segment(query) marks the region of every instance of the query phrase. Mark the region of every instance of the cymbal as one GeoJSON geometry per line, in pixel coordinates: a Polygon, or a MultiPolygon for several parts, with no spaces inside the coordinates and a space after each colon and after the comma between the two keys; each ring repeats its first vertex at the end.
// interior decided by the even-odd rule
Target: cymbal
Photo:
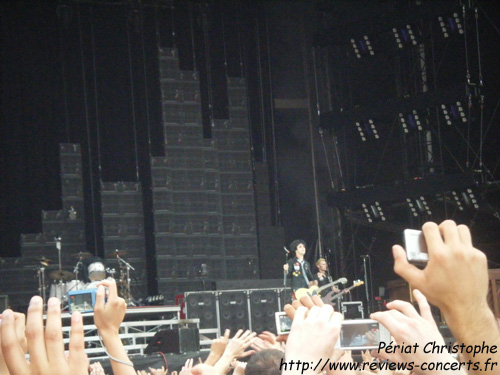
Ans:
{"type": "Polygon", "coordinates": [[[106,258],[114,258],[118,256],[123,256],[127,254],[127,251],[125,250],[115,250],[115,251],[107,255],[106,258]]]}
{"type": "Polygon", "coordinates": [[[93,256],[94,255],[89,252],[80,252],[76,253],[70,254],[70,257],[74,258],[78,258],[85,259],[93,256]]]}
{"type": "Polygon", "coordinates": [[[45,257],[45,256],[40,257],[42,258],[35,258],[35,260],[43,265],[47,266],[52,262],[54,261],[50,259],[45,257]]]}
{"type": "Polygon", "coordinates": [[[57,270],[49,273],[49,277],[54,280],[60,280],[67,281],[75,279],[75,278],[74,274],[68,271],[62,270],[57,270]]]}

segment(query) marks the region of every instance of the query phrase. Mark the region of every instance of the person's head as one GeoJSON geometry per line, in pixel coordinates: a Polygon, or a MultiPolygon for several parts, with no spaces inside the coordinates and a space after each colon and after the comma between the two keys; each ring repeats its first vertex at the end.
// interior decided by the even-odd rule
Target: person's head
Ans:
{"type": "Polygon", "coordinates": [[[290,245],[291,250],[294,251],[296,256],[302,257],[305,255],[306,251],[306,244],[304,240],[298,239],[296,240],[294,240],[290,245]]]}
{"type": "Polygon", "coordinates": [[[319,271],[324,272],[328,269],[326,260],[323,258],[319,258],[316,262],[316,267],[317,267],[319,271]]]}
{"type": "Polygon", "coordinates": [[[247,363],[245,371],[245,375],[280,375],[281,373],[280,367],[281,361],[284,357],[284,353],[277,349],[266,349],[253,354],[250,358],[247,363]]]}

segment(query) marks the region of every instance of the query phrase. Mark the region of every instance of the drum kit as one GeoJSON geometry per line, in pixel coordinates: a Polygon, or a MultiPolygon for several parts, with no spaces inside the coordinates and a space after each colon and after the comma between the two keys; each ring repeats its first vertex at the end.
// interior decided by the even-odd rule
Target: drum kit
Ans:
{"type": "MultiPolygon", "coordinates": [[[[47,288],[49,291],[49,297],[57,297],[61,302],[64,310],[68,304],[68,292],[73,291],[91,289],[96,288],[104,280],[115,280],[115,274],[118,272],[113,268],[106,268],[104,262],[99,258],[95,258],[90,252],[80,252],[69,255],[77,260],[72,272],[63,269],[61,264],[60,241],[56,237],[56,246],[58,250],[59,257],[58,268],[54,270],[50,270],[53,261],[45,257],[37,258],[36,261],[40,264],[37,271],[39,287],[38,290],[45,302],[47,299],[47,288]],[[48,277],[51,281],[50,287],[47,286],[46,279],[46,272],[48,273],[48,277]]],[[[130,274],[130,270],[136,270],[123,258],[128,252],[116,250],[106,258],[117,258],[119,269],[117,283],[119,295],[124,298],[128,306],[134,305],[130,285],[131,281],[130,274]]]]}

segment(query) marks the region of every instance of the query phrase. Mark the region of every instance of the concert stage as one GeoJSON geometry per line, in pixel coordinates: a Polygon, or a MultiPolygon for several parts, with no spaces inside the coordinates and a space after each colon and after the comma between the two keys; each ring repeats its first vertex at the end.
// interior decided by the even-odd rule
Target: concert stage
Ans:
{"type": "MultiPolygon", "coordinates": [[[[144,355],[144,350],[155,333],[162,329],[173,329],[183,327],[199,327],[199,319],[179,319],[180,310],[180,306],[151,306],[149,307],[131,307],[127,308],[125,318],[121,325],[120,333],[119,335],[129,355],[137,354],[144,355]]],[[[105,350],[101,343],[96,326],[93,323],[93,312],[83,313],[86,350],[87,355],[93,359],[97,359],[106,358],[105,350]]],[[[62,330],[65,344],[69,343],[70,329],[70,319],[71,315],[68,313],[62,313],[63,325],[62,330]]]]}

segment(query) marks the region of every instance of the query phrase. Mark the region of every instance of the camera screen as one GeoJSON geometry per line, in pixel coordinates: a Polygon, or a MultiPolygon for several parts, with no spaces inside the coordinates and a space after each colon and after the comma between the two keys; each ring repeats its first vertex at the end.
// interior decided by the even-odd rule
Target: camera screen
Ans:
{"type": "Polygon", "coordinates": [[[380,341],[380,336],[379,323],[377,322],[374,323],[370,322],[362,322],[364,323],[348,324],[343,324],[342,327],[340,337],[340,346],[344,348],[355,347],[370,347],[377,346],[380,341]]]}
{"type": "Polygon", "coordinates": [[[292,321],[286,314],[282,315],[279,315],[279,333],[286,333],[290,332],[292,321]]]}
{"type": "Polygon", "coordinates": [[[82,312],[89,311],[93,311],[93,305],[92,294],[90,291],[86,293],[73,294],[69,295],[69,303],[71,312],[78,311],[82,312]]]}

